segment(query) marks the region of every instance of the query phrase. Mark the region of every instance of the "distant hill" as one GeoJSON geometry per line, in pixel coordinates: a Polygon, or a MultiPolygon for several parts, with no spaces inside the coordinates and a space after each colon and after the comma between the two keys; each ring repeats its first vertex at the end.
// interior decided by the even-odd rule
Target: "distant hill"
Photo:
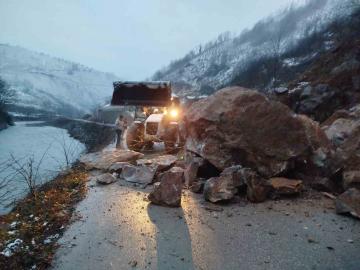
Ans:
{"type": "Polygon", "coordinates": [[[29,115],[46,116],[55,114],[59,114],[69,116],[79,116],[90,111],[99,104],[103,104],[106,99],[112,95],[112,82],[119,79],[115,75],[94,70],[80,64],[53,57],[15,46],[0,44],[0,77],[9,84],[12,89],[16,92],[17,99],[15,103],[8,106],[10,112],[16,115],[29,115]]]}
{"type": "MultiPolygon", "coordinates": [[[[234,36],[229,33],[220,34],[217,39],[200,46],[191,51],[184,57],[171,63],[166,67],[154,73],[153,80],[168,80],[172,81],[176,92],[181,96],[210,94],[223,87],[231,85],[239,85],[251,88],[255,88],[265,92],[283,86],[303,72],[322,54],[336,47],[337,39],[341,39],[344,31],[341,27],[345,25],[351,28],[351,20],[355,9],[360,6],[360,0],[313,0],[297,5],[291,5],[286,9],[258,22],[251,30],[244,30],[240,35],[234,36]]],[[[350,31],[355,31],[358,26],[354,25],[350,31]]]]}

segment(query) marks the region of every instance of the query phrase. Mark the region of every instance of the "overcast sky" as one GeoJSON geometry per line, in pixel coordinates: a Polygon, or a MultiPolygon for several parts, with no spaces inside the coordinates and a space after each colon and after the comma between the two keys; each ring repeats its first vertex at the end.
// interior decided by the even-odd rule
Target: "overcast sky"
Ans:
{"type": "Polygon", "coordinates": [[[102,71],[111,72],[126,80],[140,80],[150,76],[157,70],[173,60],[181,57],[193,48],[214,38],[222,32],[227,31],[238,33],[245,28],[249,28],[257,21],[290,4],[291,0],[137,0],[0,0],[0,43],[7,43],[20,46],[83,64],[102,71]]]}

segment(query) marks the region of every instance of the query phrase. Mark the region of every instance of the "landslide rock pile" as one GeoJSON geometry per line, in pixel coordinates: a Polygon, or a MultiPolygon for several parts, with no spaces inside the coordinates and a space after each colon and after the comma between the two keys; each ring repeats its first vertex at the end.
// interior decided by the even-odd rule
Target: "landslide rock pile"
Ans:
{"type": "Polygon", "coordinates": [[[360,211],[360,104],[348,110],[338,110],[321,125],[307,116],[295,113],[282,103],[272,100],[257,92],[239,87],[224,88],[208,98],[193,103],[186,111],[184,121],[186,128],[185,164],[172,155],[163,155],[147,157],[140,153],[126,150],[109,150],[85,155],[80,160],[90,169],[94,169],[105,173],[96,177],[96,181],[101,184],[108,184],[121,179],[144,187],[153,184],[153,188],[148,197],[152,203],[172,207],[180,207],[182,188],[185,187],[196,193],[202,193],[205,200],[215,203],[232,201],[237,196],[245,196],[250,202],[260,202],[281,196],[294,196],[309,188],[330,192],[338,196],[335,204],[338,213],[348,213],[359,218],[360,211]]]}
{"type": "Polygon", "coordinates": [[[98,173],[88,180],[93,180],[100,185],[109,185],[121,179],[138,186],[144,187],[153,184],[153,190],[149,195],[149,200],[155,204],[172,207],[177,207],[181,206],[181,197],[184,180],[184,169],[179,167],[181,165],[176,156],[170,155],[161,155],[150,158],[145,158],[143,154],[138,152],[128,150],[116,149],[107,149],[102,151],[91,153],[84,155],[80,158],[80,162],[84,164],[88,170],[94,170],[98,173]]]}
{"type": "Polygon", "coordinates": [[[339,167],[340,168],[341,188],[345,192],[338,197],[336,201],[336,209],[338,213],[349,213],[359,218],[360,218],[360,140],[360,104],[348,110],[341,110],[337,111],[328,119],[322,124],[323,129],[336,148],[336,160],[339,167]]]}
{"type": "Polygon", "coordinates": [[[185,118],[187,133],[186,147],[188,164],[185,170],[185,185],[198,192],[203,191],[205,199],[212,202],[228,201],[241,192],[245,193],[249,200],[255,202],[262,202],[271,195],[288,195],[300,193],[305,186],[320,187],[326,186],[327,191],[340,193],[351,187],[359,187],[360,125],[359,119],[360,111],[358,106],[348,111],[336,112],[323,126],[304,115],[296,114],[285,105],[279,102],[271,100],[258,92],[238,87],[229,87],[221,90],[209,97],[195,103],[186,111],[185,118]],[[201,176],[200,169],[206,162],[217,169],[219,173],[205,179],[201,176]]]}

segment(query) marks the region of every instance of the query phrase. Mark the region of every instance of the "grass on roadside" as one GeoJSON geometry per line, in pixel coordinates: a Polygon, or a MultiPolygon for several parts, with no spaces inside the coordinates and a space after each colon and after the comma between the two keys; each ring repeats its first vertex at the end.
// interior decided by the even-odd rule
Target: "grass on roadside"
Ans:
{"type": "Polygon", "coordinates": [[[38,191],[35,197],[29,196],[18,202],[13,211],[6,215],[0,217],[0,269],[46,269],[50,264],[57,247],[56,241],[63,233],[66,227],[71,221],[72,214],[75,208],[75,204],[84,198],[86,191],[86,184],[87,174],[82,166],[76,166],[65,174],[59,176],[41,187],[38,191]]]}

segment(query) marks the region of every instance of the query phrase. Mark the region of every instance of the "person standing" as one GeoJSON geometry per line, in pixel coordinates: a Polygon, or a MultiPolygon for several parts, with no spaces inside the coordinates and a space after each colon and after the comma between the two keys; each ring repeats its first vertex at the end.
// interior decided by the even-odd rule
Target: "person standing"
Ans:
{"type": "Polygon", "coordinates": [[[120,148],[121,147],[121,143],[122,135],[125,130],[127,126],[127,122],[123,115],[119,115],[119,117],[117,118],[115,123],[116,127],[117,140],[116,141],[116,148],[120,148]]]}

